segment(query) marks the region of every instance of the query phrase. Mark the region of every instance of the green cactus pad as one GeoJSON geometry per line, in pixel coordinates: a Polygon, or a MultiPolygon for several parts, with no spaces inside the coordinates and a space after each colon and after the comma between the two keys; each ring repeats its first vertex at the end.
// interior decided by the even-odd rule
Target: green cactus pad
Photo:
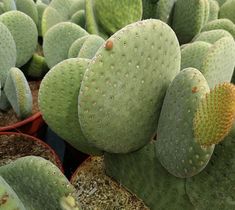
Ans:
{"type": "Polygon", "coordinates": [[[146,205],[155,210],[180,210],[178,209],[190,210],[194,209],[187,196],[185,190],[185,180],[173,176],[166,171],[161,165],[157,159],[155,153],[155,147],[154,142],[149,142],[146,146],[139,150],[132,153],[126,154],[111,154],[105,153],[105,166],[107,175],[112,177],[119,183],[125,187],[134,194],[145,202],[146,205]]]}
{"type": "Polygon", "coordinates": [[[35,53],[34,54],[30,60],[22,67],[22,70],[25,74],[26,75],[32,78],[41,78],[47,73],[49,69],[47,65],[44,57],[35,53]]]}
{"type": "Polygon", "coordinates": [[[176,0],[159,0],[157,4],[156,14],[156,18],[157,18],[167,23],[170,23],[171,19],[171,15],[173,11],[173,10],[176,0]]]}
{"type": "Polygon", "coordinates": [[[26,210],[22,203],[14,191],[2,177],[0,175],[0,210],[26,210]]]}
{"type": "Polygon", "coordinates": [[[66,20],[68,20],[70,16],[70,9],[72,5],[72,2],[74,2],[74,0],[52,0],[49,6],[52,7],[58,11],[60,15],[61,14],[65,19],[66,17],[66,20]]]}
{"type": "Polygon", "coordinates": [[[32,156],[27,156],[18,159],[10,164],[0,167],[0,174],[13,189],[15,191],[27,210],[45,210],[60,209],[60,199],[65,196],[67,196],[72,193],[74,193],[74,189],[73,187],[59,169],[49,161],[46,160],[40,157],[32,156]]]}
{"type": "Polygon", "coordinates": [[[118,0],[120,1],[112,0],[98,0],[94,1],[94,7],[95,13],[99,22],[104,29],[109,33],[112,34],[114,33],[125,26],[131,23],[141,20],[142,16],[142,0],[118,0]]]}
{"type": "Polygon", "coordinates": [[[206,42],[198,41],[196,41],[184,47],[181,51],[181,69],[184,69],[189,67],[193,67],[197,69],[201,69],[202,65],[202,62],[205,56],[212,45],[206,42]]]}
{"type": "Polygon", "coordinates": [[[104,44],[105,40],[100,37],[96,35],[90,35],[85,41],[82,46],[79,52],[78,57],[83,58],[92,59],[96,53],[99,48],[104,44]]]}
{"type": "Polygon", "coordinates": [[[78,39],[74,42],[73,43],[69,49],[68,56],[68,58],[74,58],[78,57],[79,52],[84,43],[88,38],[91,35],[86,35],[88,36],[84,36],[78,39]]]}
{"type": "Polygon", "coordinates": [[[201,145],[206,147],[213,144],[217,144],[223,140],[229,133],[231,129],[234,122],[235,110],[235,85],[228,83],[224,83],[217,86],[209,93],[206,96],[201,102],[194,117],[194,135],[197,142],[201,145]]]}
{"type": "Polygon", "coordinates": [[[221,18],[225,18],[231,20],[234,24],[235,22],[235,0],[229,0],[225,2],[221,7],[219,13],[219,17],[221,18]]]}
{"type": "Polygon", "coordinates": [[[219,4],[220,8],[227,0],[216,0],[219,4]]]}
{"type": "Polygon", "coordinates": [[[31,18],[27,15],[21,12],[17,11],[10,11],[5,13],[0,16],[0,22],[7,26],[13,37],[16,45],[17,56],[16,65],[17,67],[21,67],[23,65],[31,58],[33,54],[36,49],[38,36],[37,28],[35,24],[31,18]]]}
{"type": "Polygon", "coordinates": [[[210,48],[203,61],[202,68],[199,70],[201,71],[208,82],[210,88],[214,88],[215,86],[216,85],[225,82],[230,82],[232,77],[235,64],[235,44],[233,38],[229,37],[224,37],[215,42],[213,46],[210,48]]]}
{"type": "Polygon", "coordinates": [[[5,12],[13,10],[16,10],[16,7],[15,0],[2,0],[3,4],[4,13],[5,12]]]}
{"type": "Polygon", "coordinates": [[[156,153],[159,160],[164,167],[173,175],[183,178],[192,176],[198,174],[207,164],[213,152],[214,146],[211,146],[207,148],[203,148],[195,141],[193,129],[193,120],[196,110],[201,99],[209,90],[207,82],[201,73],[197,69],[191,68],[187,68],[179,73],[168,88],[164,101],[158,125],[156,147],[156,153]]]}
{"type": "Polygon", "coordinates": [[[49,68],[51,68],[57,64],[58,63],[68,58],[68,52],[70,47],[74,41],[83,36],[88,35],[88,33],[83,29],[79,26],[73,23],[67,22],[62,22],[52,27],[46,34],[44,38],[43,49],[45,57],[47,63],[49,68]]]}
{"type": "Polygon", "coordinates": [[[212,21],[206,24],[202,29],[202,31],[208,31],[218,29],[222,29],[228,31],[235,39],[235,26],[231,20],[225,19],[218,19],[213,21],[212,21]]]}
{"type": "Polygon", "coordinates": [[[4,91],[2,90],[1,89],[0,104],[0,110],[5,111],[6,111],[11,107],[10,103],[7,98],[4,91]]]}
{"type": "Polygon", "coordinates": [[[27,81],[24,75],[19,68],[10,68],[9,73],[4,87],[4,91],[12,107],[16,113],[19,118],[23,119],[30,116],[32,113],[32,95],[27,81]]]}
{"type": "Polygon", "coordinates": [[[16,6],[18,11],[20,11],[24,13],[30,17],[31,17],[35,24],[37,25],[38,23],[38,13],[36,5],[37,4],[33,1],[35,0],[15,0],[16,6]]]}
{"type": "Polygon", "coordinates": [[[80,10],[85,10],[85,0],[76,0],[71,2],[70,13],[72,16],[74,14],[80,10]]]}
{"type": "Polygon", "coordinates": [[[70,20],[70,21],[82,27],[83,28],[85,28],[86,22],[85,11],[83,10],[79,10],[79,11],[72,15],[72,16],[70,20]]]}
{"type": "Polygon", "coordinates": [[[156,16],[157,4],[158,0],[153,1],[149,0],[142,0],[142,4],[143,10],[142,18],[143,20],[145,19],[156,18],[156,16]]]}
{"type": "Polygon", "coordinates": [[[145,145],[154,133],[157,123],[165,92],[168,86],[180,69],[180,49],[178,41],[172,29],[166,24],[161,21],[149,19],[131,24],[119,31],[107,40],[103,47],[99,49],[85,73],[80,92],[78,109],[81,127],[88,141],[95,145],[102,150],[115,153],[126,153],[137,149],[145,145]]]}
{"type": "Polygon", "coordinates": [[[9,70],[10,68],[15,66],[16,60],[16,46],[13,38],[10,32],[6,26],[2,23],[0,21],[0,40],[2,40],[0,43],[0,64],[1,62],[0,69],[0,81],[2,86],[4,86],[5,81],[9,70]]]}
{"type": "Polygon", "coordinates": [[[235,168],[235,141],[234,143],[235,135],[235,128],[233,125],[233,128],[229,135],[225,139],[225,140],[216,146],[212,157],[209,163],[205,169],[199,174],[187,180],[186,185],[186,190],[189,197],[196,209],[205,210],[213,209],[220,210],[230,210],[234,209],[235,203],[234,194],[235,196],[235,187],[234,189],[235,182],[235,178],[234,174],[235,168]]]}
{"type": "Polygon", "coordinates": [[[209,17],[210,9],[210,5],[209,0],[203,0],[204,2],[204,15],[203,24],[204,26],[207,22],[209,17]]]}
{"type": "Polygon", "coordinates": [[[38,16],[38,26],[37,24],[38,31],[38,35],[41,36],[42,36],[42,17],[45,10],[48,6],[47,4],[40,2],[42,1],[37,1],[36,6],[37,6],[38,16]]]}
{"type": "Polygon", "coordinates": [[[199,33],[203,25],[205,16],[205,4],[204,0],[177,0],[175,4],[172,26],[172,27],[176,33],[179,40],[182,44],[186,43],[192,40],[192,39],[195,35],[199,33]]]}
{"type": "Polygon", "coordinates": [[[85,3],[85,7],[86,23],[86,28],[87,32],[93,34],[97,34],[98,36],[99,32],[99,29],[97,24],[96,19],[94,12],[94,0],[86,0],[85,3]]]}
{"type": "Polygon", "coordinates": [[[202,32],[196,36],[193,40],[194,41],[200,41],[207,42],[211,44],[213,44],[220,39],[224,37],[231,37],[233,38],[231,34],[227,31],[222,29],[216,29],[214,30],[202,32]]]}
{"type": "Polygon", "coordinates": [[[39,106],[42,113],[43,117],[51,129],[77,149],[85,153],[94,154],[102,154],[99,150],[89,144],[82,133],[79,122],[77,110],[78,100],[77,100],[81,82],[85,71],[89,63],[89,60],[83,59],[77,59],[68,59],[64,61],[52,68],[49,72],[44,78],[41,84],[39,94],[39,106]]]}
{"type": "Polygon", "coordinates": [[[218,19],[219,14],[219,10],[220,8],[218,2],[214,0],[209,0],[210,7],[209,14],[208,22],[218,19]]]}

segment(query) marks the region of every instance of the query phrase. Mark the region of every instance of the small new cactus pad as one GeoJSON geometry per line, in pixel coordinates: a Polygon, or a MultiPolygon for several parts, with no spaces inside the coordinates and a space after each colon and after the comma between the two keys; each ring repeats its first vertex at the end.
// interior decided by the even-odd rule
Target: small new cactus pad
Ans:
{"type": "Polygon", "coordinates": [[[61,22],[66,21],[67,21],[66,17],[63,17],[55,8],[48,6],[47,7],[44,11],[42,17],[41,28],[42,32],[42,36],[44,37],[47,31],[53,26],[61,22]]]}
{"type": "MultiPolygon", "coordinates": [[[[96,18],[94,12],[94,0],[86,0],[85,3],[86,1],[85,7],[86,23],[86,28],[87,32],[93,34],[97,34],[97,35],[99,34],[99,30],[96,18]]],[[[113,14],[112,19],[114,16],[113,14]]]]}
{"type": "Polygon", "coordinates": [[[62,210],[81,210],[81,208],[79,204],[74,198],[75,197],[73,197],[69,195],[69,196],[61,198],[60,203],[62,210]]]}
{"type": "Polygon", "coordinates": [[[35,23],[37,26],[38,22],[38,12],[36,4],[34,1],[35,0],[15,0],[17,10],[22,12],[26,14],[27,15],[32,18],[32,19],[35,23]]]}
{"type": "Polygon", "coordinates": [[[88,35],[88,33],[83,29],[79,26],[73,23],[67,22],[62,22],[52,27],[46,34],[44,38],[43,49],[45,57],[47,63],[49,68],[51,68],[57,64],[58,63],[68,58],[68,52],[70,47],[74,41],[83,36],[88,35]]]}
{"type": "Polygon", "coordinates": [[[232,127],[234,121],[235,115],[235,85],[228,83],[224,83],[217,86],[208,94],[206,96],[200,103],[194,118],[194,135],[197,142],[201,145],[206,147],[215,144],[217,144],[224,139],[225,136],[227,136],[232,127]]]}
{"type": "Polygon", "coordinates": [[[196,176],[187,179],[186,184],[186,190],[190,200],[196,209],[205,210],[213,209],[220,210],[233,210],[235,205],[235,198],[234,200],[235,190],[234,186],[235,184],[235,175],[234,177],[235,169],[235,128],[233,125],[233,128],[229,135],[226,137],[224,141],[216,145],[214,152],[210,161],[206,168],[202,172],[196,176]]]}
{"type": "Polygon", "coordinates": [[[86,39],[81,48],[78,55],[79,58],[83,58],[92,59],[96,53],[99,48],[104,44],[105,40],[102,38],[96,35],[91,35],[87,38],[89,39],[86,39]]]}
{"type": "Polygon", "coordinates": [[[17,57],[16,64],[17,67],[21,67],[23,65],[31,58],[33,54],[36,49],[37,45],[38,34],[36,25],[35,24],[31,18],[27,15],[21,12],[17,11],[10,11],[5,13],[0,16],[0,22],[1,22],[8,28],[12,35],[14,39],[16,46],[17,57]]]}
{"type": "Polygon", "coordinates": [[[75,23],[83,28],[85,28],[86,22],[85,11],[83,10],[79,10],[79,11],[72,15],[72,16],[70,20],[71,22],[75,23]]]}
{"type": "Polygon", "coordinates": [[[22,67],[22,71],[28,76],[34,78],[41,78],[47,73],[49,69],[47,65],[44,57],[35,53],[34,54],[30,60],[22,67]]]}
{"type": "Polygon", "coordinates": [[[203,61],[202,67],[200,70],[208,82],[210,88],[214,88],[215,86],[216,85],[225,82],[230,82],[232,78],[233,73],[235,64],[235,43],[233,38],[229,37],[223,37],[214,43],[214,44],[208,51],[203,61]]]}
{"type": "Polygon", "coordinates": [[[157,18],[167,23],[170,23],[171,19],[171,15],[173,11],[173,10],[176,0],[159,0],[157,4],[156,14],[156,18],[157,18]]]}
{"type": "Polygon", "coordinates": [[[179,40],[182,44],[189,42],[197,33],[199,33],[203,25],[205,16],[205,4],[204,0],[177,0],[175,4],[172,26],[172,27],[176,33],[179,40]]]}
{"type": "Polygon", "coordinates": [[[101,25],[109,34],[113,34],[114,33],[125,26],[134,22],[141,20],[142,16],[142,0],[118,0],[120,1],[112,0],[98,0],[94,1],[94,8],[96,16],[98,20],[101,25]]]}
{"type": "Polygon", "coordinates": [[[222,18],[226,18],[230,20],[234,23],[235,23],[235,0],[229,0],[225,2],[221,7],[219,13],[219,17],[222,18]]]}
{"type": "Polygon", "coordinates": [[[90,61],[86,59],[79,59],[71,58],[73,59],[68,59],[60,63],[50,70],[43,80],[40,87],[39,94],[39,106],[42,113],[44,119],[53,131],[57,133],[61,137],[69,142],[73,146],[77,149],[85,153],[94,154],[100,154],[101,152],[93,146],[89,144],[82,133],[79,122],[77,109],[78,103],[78,96],[81,82],[85,71],[90,61]]]}
{"type": "Polygon", "coordinates": [[[0,69],[0,78],[1,84],[3,87],[9,70],[10,68],[15,66],[16,60],[16,46],[13,38],[10,32],[6,26],[2,23],[0,21],[0,40],[2,40],[0,43],[0,64],[1,62],[0,69]]]}
{"type": "Polygon", "coordinates": [[[2,177],[0,175],[0,210],[26,210],[24,206],[14,191],[2,177]]]}
{"type": "Polygon", "coordinates": [[[4,13],[5,12],[13,10],[16,10],[16,7],[15,0],[2,0],[3,4],[4,13]]]}
{"type": "Polygon", "coordinates": [[[161,21],[151,19],[134,23],[127,26],[110,37],[103,46],[99,49],[85,73],[80,90],[78,111],[81,127],[88,141],[102,150],[115,153],[124,153],[133,151],[145,145],[150,139],[155,130],[166,90],[168,86],[180,69],[180,49],[178,41],[174,32],[168,25],[161,21]]]}
{"type": "Polygon", "coordinates": [[[0,167],[0,174],[16,193],[24,205],[27,210],[49,210],[56,209],[60,210],[60,199],[73,193],[74,193],[75,189],[73,187],[59,169],[49,161],[44,159],[40,157],[32,156],[27,156],[18,159],[11,163],[7,165],[0,167]]]}
{"type": "Polygon", "coordinates": [[[193,40],[194,41],[201,41],[206,42],[212,44],[213,44],[220,39],[224,37],[229,37],[233,38],[231,34],[227,31],[222,29],[214,29],[216,30],[206,31],[202,32],[196,36],[195,37],[193,40]]]}
{"type": "Polygon", "coordinates": [[[206,24],[202,29],[202,31],[208,31],[218,29],[222,29],[228,31],[235,39],[235,26],[231,20],[225,19],[218,19],[213,21],[212,21],[206,24]]]}
{"type": "Polygon", "coordinates": [[[213,152],[214,146],[212,146],[205,148],[201,147],[194,138],[193,125],[193,120],[196,110],[201,99],[209,90],[209,88],[206,80],[198,70],[193,68],[188,68],[183,70],[178,74],[169,87],[166,94],[162,108],[157,130],[156,153],[159,160],[164,167],[173,175],[183,178],[195,175],[201,171],[207,164],[213,152]]]}
{"type": "Polygon", "coordinates": [[[79,52],[84,43],[88,38],[91,35],[88,35],[84,36],[80,38],[73,42],[70,48],[69,47],[68,58],[74,58],[78,57],[79,52]]]}
{"type": "Polygon", "coordinates": [[[32,113],[32,95],[27,81],[24,75],[21,71],[20,69],[14,67],[9,70],[9,73],[4,87],[4,91],[12,107],[16,113],[19,118],[23,119],[31,115],[32,113]]]}
{"type": "Polygon", "coordinates": [[[184,69],[189,67],[193,67],[197,69],[201,69],[202,66],[202,62],[205,56],[212,45],[206,42],[198,41],[191,43],[183,48],[181,51],[181,69],[184,69]]]}
{"type": "Polygon", "coordinates": [[[41,36],[42,36],[42,17],[45,10],[48,6],[47,4],[41,2],[41,0],[38,0],[36,3],[36,5],[38,13],[38,26],[37,24],[38,31],[38,35],[41,36]]]}
{"type": "Polygon", "coordinates": [[[219,10],[220,8],[218,2],[214,0],[209,0],[210,7],[209,14],[208,22],[218,19],[219,14],[219,10]]]}
{"type": "Polygon", "coordinates": [[[146,205],[155,210],[177,210],[182,209],[186,210],[194,209],[188,198],[185,191],[185,180],[175,177],[170,174],[162,167],[155,154],[155,149],[154,140],[145,146],[139,150],[131,153],[125,154],[113,154],[105,153],[104,159],[105,161],[105,167],[107,175],[115,179],[119,183],[125,187],[138,197],[143,200],[146,205]]]}

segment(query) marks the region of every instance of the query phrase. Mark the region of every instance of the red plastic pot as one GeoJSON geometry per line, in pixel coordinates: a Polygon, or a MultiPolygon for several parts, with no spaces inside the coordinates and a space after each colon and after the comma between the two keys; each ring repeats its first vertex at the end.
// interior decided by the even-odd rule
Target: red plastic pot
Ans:
{"type": "MultiPolygon", "coordinates": [[[[64,173],[64,170],[61,162],[57,154],[56,153],[51,147],[41,140],[37,138],[36,137],[21,133],[13,132],[0,132],[0,139],[2,135],[6,135],[7,136],[12,135],[21,137],[25,137],[25,138],[30,140],[33,141],[38,142],[36,143],[43,147],[44,147],[46,151],[47,150],[50,155],[53,159],[54,164],[64,173]]],[[[34,155],[33,153],[32,155],[34,155]]]]}
{"type": "Polygon", "coordinates": [[[15,132],[24,133],[33,136],[37,136],[38,132],[42,127],[45,123],[43,120],[42,116],[40,112],[39,112],[26,119],[25,120],[17,122],[17,123],[10,125],[2,127],[0,127],[0,132],[7,132],[7,131],[11,132],[15,132]]]}

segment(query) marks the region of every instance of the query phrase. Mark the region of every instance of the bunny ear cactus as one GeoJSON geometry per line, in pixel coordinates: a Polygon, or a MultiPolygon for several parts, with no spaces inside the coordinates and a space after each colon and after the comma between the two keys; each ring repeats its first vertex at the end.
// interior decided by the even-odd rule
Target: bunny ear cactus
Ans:
{"type": "MultiPolygon", "coordinates": [[[[104,29],[106,31],[110,34],[112,34],[119,30],[125,26],[134,22],[141,20],[142,16],[142,0],[118,0],[120,1],[112,0],[95,0],[94,3],[94,11],[98,20],[100,24],[104,29]]],[[[88,0],[86,1],[90,1],[92,0],[88,0]]]]}
{"type": "Polygon", "coordinates": [[[86,23],[86,29],[89,33],[93,34],[97,34],[97,35],[99,34],[99,30],[98,26],[94,12],[94,0],[85,0],[85,7],[86,23]]]}
{"type": "Polygon", "coordinates": [[[235,16],[234,12],[235,8],[235,0],[229,0],[225,2],[221,7],[219,13],[219,17],[221,18],[225,18],[231,20],[234,24],[235,22],[235,16]]]}
{"type": "Polygon", "coordinates": [[[26,209],[32,210],[36,209],[40,210],[45,209],[43,210],[61,209],[60,200],[64,197],[71,196],[76,191],[59,169],[49,161],[46,160],[40,157],[32,156],[27,156],[18,159],[11,163],[7,165],[0,167],[0,174],[16,193],[24,205],[26,209]]]}
{"type": "Polygon", "coordinates": [[[79,97],[78,111],[81,127],[84,134],[89,142],[102,150],[115,153],[126,153],[140,148],[146,144],[155,130],[166,89],[169,84],[180,70],[180,49],[178,41],[172,29],[166,24],[158,20],[144,20],[128,25],[109,38],[103,46],[99,49],[89,65],[82,82],[79,97]]]}
{"type": "Polygon", "coordinates": [[[162,108],[157,130],[156,153],[157,156],[162,165],[173,175],[183,178],[193,176],[199,173],[207,164],[213,152],[214,146],[215,145],[205,148],[198,144],[194,137],[193,126],[193,119],[200,101],[203,96],[210,91],[206,80],[200,72],[192,67],[187,69],[183,70],[178,74],[169,87],[166,94],[162,108]]]}
{"type": "Polygon", "coordinates": [[[225,83],[217,86],[208,94],[206,96],[200,103],[194,118],[194,135],[197,142],[201,145],[205,147],[215,144],[217,144],[224,139],[225,136],[227,136],[233,125],[235,117],[235,86],[229,83],[225,83]]]}
{"type": "Polygon", "coordinates": [[[173,10],[176,0],[160,0],[157,2],[156,17],[157,18],[169,24],[170,24],[172,16],[173,10]]]}
{"type": "Polygon", "coordinates": [[[0,210],[11,210],[15,209],[20,210],[26,210],[24,206],[14,191],[2,177],[0,175],[0,210]]]}
{"type": "Polygon", "coordinates": [[[79,52],[82,47],[84,43],[89,37],[91,35],[88,35],[84,36],[80,38],[73,42],[69,49],[68,54],[68,58],[74,58],[78,57],[79,52]]]}
{"type": "Polygon", "coordinates": [[[220,8],[218,2],[214,0],[209,0],[210,7],[209,14],[208,22],[218,19],[219,13],[220,8]]]}
{"type": "Polygon", "coordinates": [[[78,104],[78,96],[81,82],[85,71],[89,64],[89,60],[85,59],[69,59],[64,61],[52,68],[44,78],[41,84],[39,92],[39,106],[42,113],[43,117],[53,131],[66,140],[77,149],[85,153],[92,154],[101,154],[101,152],[90,144],[88,143],[81,130],[78,116],[78,112],[77,108],[78,104]]]}
{"type": "Polygon", "coordinates": [[[36,49],[37,45],[38,34],[36,25],[35,24],[31,18],[27,15],[21,12],[17,11],[10,11],[5,13],[0,16],[0,22],[2,22],[9,30],[14,39],[16,46],[17,55],[16,66],[20,67],[26,63],[31,57],[36,49]]]}
{"type": "Polygon", "coordinates": [[[19,68],[11,68],[8,75],[4,88],[4,91],[8,100],[19,118],[23,119],[31,115],[32,113],[32,95],[27,81],[24,75],[19,68]]]}
{"type": "Polygon", "coordinates": [[[85,11],[83,10],[79,10],[79,11],[72,15],[71,20],[71,22],[75,23],[83,28],[85,28],[86,24],[86,22],[85,11]]]}
{"type": "Polygon", "coordinates": [[[43,49],[45,57],[47,63],[49,68],[51,68],[57,64],[58,63],[68,58],[68,52],[70,47],[74,41],[88,34],[86,31],[79,26],[73,23],[67,22],[62,22],[52,27],[46,34],[44,38],[43,49]]]}
{"type": "Polygon", "coordinates": [[[5,12],[13,10],[16,10],[16,7],[15,0],[2,0],[3,4],[4,13],[5,12]]]}

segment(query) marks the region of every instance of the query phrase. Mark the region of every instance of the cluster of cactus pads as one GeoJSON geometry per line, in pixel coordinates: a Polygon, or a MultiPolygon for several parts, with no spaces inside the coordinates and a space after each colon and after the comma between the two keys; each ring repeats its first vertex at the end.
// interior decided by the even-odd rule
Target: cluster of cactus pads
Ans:
{"type": "MultiPolygon", "coordinates": [[[[52,130],[78,150],[89,155],[104,156],[106,173],[134,193],[153,210],[197,210],[207,210],[211,209],[234,210],[235,158],[235,128],[234,124],[235,112],[235,70],[235,0],[75,0],[1,0],[0,5],[0,87],[0,110],[6,110],[10,105],[21,119],[30,115],[32,111],[32,96],[25,76],[40,76],[50,69],[41,82],[38,101],[43,118],[52,130]]],[[[29,156],[0,167],[0,209],[40,210],[45,209],[79,210],[81,208],[74,193],[74,188],[59,170],[50,162],[38,157],[29,156]]]]}

